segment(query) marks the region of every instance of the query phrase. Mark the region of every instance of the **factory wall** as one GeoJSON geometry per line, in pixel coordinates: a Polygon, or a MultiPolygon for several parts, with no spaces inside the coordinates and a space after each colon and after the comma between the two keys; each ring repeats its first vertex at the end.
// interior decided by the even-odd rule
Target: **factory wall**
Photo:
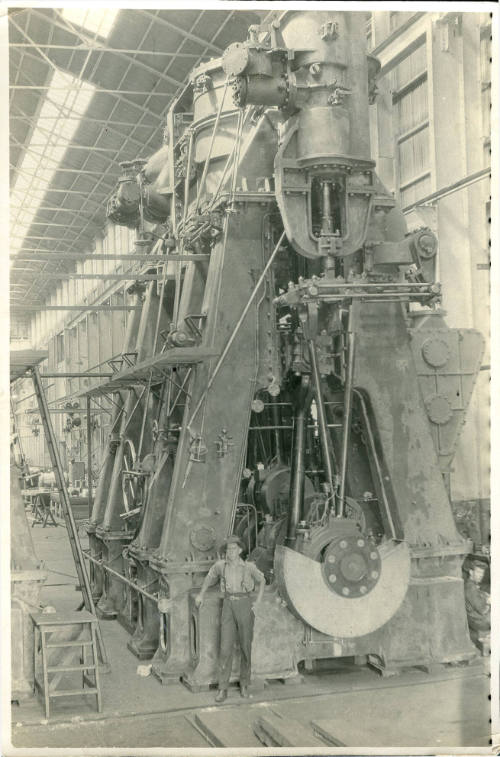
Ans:
{"type": "Polygon", "coordinates": [[[372,152],[382,180],[394,193],[406,214],[410,230],[426,225],[436,232],[439,242],[438,278],[443,288],[443,305],[449,326],[456,328],[476,328],[484,334],[486,344],[483,362],[455,459],[451,482],[453,500],[481,499],[489,496],[489,247],[489,215],[490,185],[487,177],[433,201],[414,206],[428,196],[490,166],[490,151],[491,23],[487,13],[395,13],[379,12],[373,14],[367,29],[369,46],[383,64],[377,102],[372,107],[371,120],[372,152]]]}
{"type": "MultiPolygon", "coordinates": [[[[106,310],[105,305],[126,305],[129,299],[126,290],[130,282],[86,279],[75,279],[60,283],[46,304],[103,304],[102,310],[92,312],[82,311],[72,315],[72,311],[41,311],[31,320],[31,345],[36,349],[48,350],[48,359],[41,364],[41,371],[80,372],[99,369],[109,371],[108,360],[120,354],[126,327],[127,312],[106,310]]],[[[50,414],[59,443],[63,463],[68,471],[72,461],[87,461],[87,439],[86,416],[78,414],[77,407],[85,409],[85,400],[74,395],[91,384],[93,380],[82,378],[58,378],[45,381],[49,405],[56,411],[50,414]],[[73,419],[64,410],[69,402],[72,406],[73,419]],[[70,423],[77,418],[81,419],[80,425],[70,423]]],[[[17,427],[24,453],[31,467],[49,467],[50,463],[31,380],[17,381],[13,393],[17,427]]],[[[92,423],[93,471],[97,479],[103,447],[108,436],[112,405],[110,399],[105,398],[93,404],[92,423]]],[[[95,253],[125,253],[134,251],[134,233],[125,228],[108,224],[103,237],[95,242],[95,253]]],[[[101,274],[123,272],[128,266],[125,261],[97,261],[90,257],[76,265],[75,273],[90,273],[101,274]]]]}

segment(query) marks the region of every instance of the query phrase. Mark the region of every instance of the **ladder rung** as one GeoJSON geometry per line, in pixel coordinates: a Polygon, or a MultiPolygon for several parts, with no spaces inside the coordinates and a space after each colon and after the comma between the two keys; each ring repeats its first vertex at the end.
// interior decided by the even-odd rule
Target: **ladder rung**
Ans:
{"type": "Polygon", "coordinates": [[[80,688],[82,689],[69,690],[71,689],[65,690],[61,690],[48,693],[50,698],[54,697],[63,696],[83,695],[90,694],[97,694],[98,692],[97,688],[80,688]]]}
{"type": "Polygon", "coordinates": [[[96,669],[96,665],[91,665],[81,664],[83,665],[65,666],[55,666],[47,667],[47,673],[62,672],[67,672],[94,670],[96,669]]]}
{"type": "Polygon", "coordinates": [[[46,643],[46,648],[67,647],[90,646],[93,644],[92,640],[78,640],[76,641],[64,641],[58,642],[46,643]]]}

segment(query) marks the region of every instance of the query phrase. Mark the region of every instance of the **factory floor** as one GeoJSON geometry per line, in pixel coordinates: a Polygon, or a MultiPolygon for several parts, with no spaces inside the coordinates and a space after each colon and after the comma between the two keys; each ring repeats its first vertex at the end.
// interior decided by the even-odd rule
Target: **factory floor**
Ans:
{"type": "MultiPolygon", "coordinates": [[[[128,633],[115,621],[100,622],[111,669],[109,673],[101,675],[103,711],[96,713],[94,696],[52,699],[50,721],[45,720],[41,699],[35,698],[12,706],[12,744],[17,747],[64,747],[68,748],[121,747],[137,748],[156,747],[264,747],[254,732],[256,721],[263,721],[266,733],[273,733],[275,739],[291,739],[289,746],[322,748],[326,753],[335,745],[351,747],[432,747],[434,752],[458,747],[487,747],[489,738],[488,661],[481,657],[467,667],[443,667],[432,675],[413,669],[393,678],[383,679],[367,668],[344,664],[336,670],[305,674],[303,684],[290,685],[274,682],[248,700],[242,700],[237,689],[231,689],[224,705],[213,705],[214,691],[193,694],[181,684],[162,686],[152,677],[142,677],[137,674],[138,661],[126,648],[128,633]]],[[[32,530],[37,555],[44,563],[49,576],[42,594],[42,604],[52,605],[60,612],[74,610],[80,602],[80,594],[75,590],[76,576],[65,528],[35,526],[32,530]]]]}

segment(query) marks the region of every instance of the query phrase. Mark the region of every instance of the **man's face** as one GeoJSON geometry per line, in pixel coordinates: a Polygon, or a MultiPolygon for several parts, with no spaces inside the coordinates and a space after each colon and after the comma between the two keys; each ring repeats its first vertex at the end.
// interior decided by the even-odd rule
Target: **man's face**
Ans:
{"type": "Polygon", "coordinates": [[[474,566],[470,572],[471,578],[475,583],[480,584],[484,578],[485,570],[483,567],[479,566],[474,566]]]}
{"type": "Polygon", "coordinates": [[[236,543],[232,543],[227,545],[226,556],[229,561],[233,561],[237,560],[241,552],[240,548],[236,543]]]}

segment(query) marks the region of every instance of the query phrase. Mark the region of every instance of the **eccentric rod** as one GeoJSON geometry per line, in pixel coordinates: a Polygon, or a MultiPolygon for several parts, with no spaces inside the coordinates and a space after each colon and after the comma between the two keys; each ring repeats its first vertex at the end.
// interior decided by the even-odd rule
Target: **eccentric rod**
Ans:
{"type": "Polygon", "coordinates": [[[325,473],[330,492],[330,496],[333,497],[335,492],[334,475],[332,465],[332,450],[330,442],[328,428],[322,394],[321,379],[318,366],[316,346],[314,340],[309,340],[309,349],[317,412],[320,440],[324,465],[325,473]]]}
{"type": "Polygon", "coordinates": [[[310,376],[304,374],[301,378],[301,383],[294,420],[293,444],[292,449],[292,470],[290,486],[290,506],[287,524],[286,543],[291,546],[296,542],[296,530],[301,517],[305,480],[305,459],[307,432],[307,420],[311,398],[310,385],[310,376]]]}

